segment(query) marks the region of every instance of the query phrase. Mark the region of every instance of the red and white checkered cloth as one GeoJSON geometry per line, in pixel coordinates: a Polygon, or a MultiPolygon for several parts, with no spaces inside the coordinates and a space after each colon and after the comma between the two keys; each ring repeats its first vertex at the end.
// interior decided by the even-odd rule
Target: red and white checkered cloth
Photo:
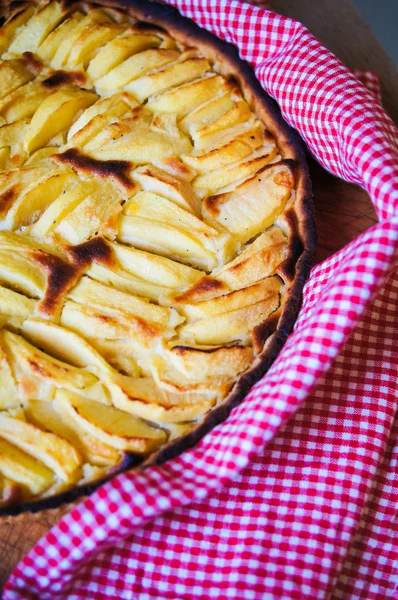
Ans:
{"type": "Polygon", "coordinates": [[[200,599],[279,600],[307,599],[380,600],[398,597],[397,573],[393,569],[398,553],[396,513],[398,504],[397,428],[398,320],[398,172],[397,131],[373,95],[299,23],[253,6],[229,0],[172,0],[183,13],[239,47],[242,57],[252,63],[263,86],[278,102],[287,121],[297,128],[318,160],[329,170],[368,189],[381,221],[333,257],[313,269],[296,327],[274,365],[224,423],[215,428],[194,448],[162,466],[118,476],[77,507],[43,538],[15,569],[4,590],[4,600],[200,599]]]}

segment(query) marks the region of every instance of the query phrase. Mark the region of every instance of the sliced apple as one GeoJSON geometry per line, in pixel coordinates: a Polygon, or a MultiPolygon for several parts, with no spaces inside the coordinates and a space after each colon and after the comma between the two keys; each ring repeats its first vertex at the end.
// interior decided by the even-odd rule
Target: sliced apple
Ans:
{"type": "Polygon", "coordinates": [[[178,305],[180,311],[191,321],[208,317],[215,316],[237,310],[279,294],[282,284],[282,280],[276,276],[265,279],[246,288],[228,293],[207,301],[194,304],[186,304],[178,305]]]}
{"type": "Polygon", "coordinates": [[[253,351],[251,347],[247,347],[237,344],[230,346],[215,347],[213,346],[188,346],[174,342],[175,345],[166,350],[165,355],[167,361],[171,364],[188,379],[206,380],[214,377],[225,377],[234,378],[240,373],[244,371],[251,365],[253,357],[253,351]]]}
{"type": "Polygon", "coordinates": [[[6,353],[3,348],[2,337],[0,333],[0,379],[1,383],[0,390],[0,411],[19,406],[18,396],[16,383],[12,372],[10,363],[6,353]]]}
{"type": "Polygon", "coordinates": [[[196,109],[190,112],[178,123],[183,131],[191,135],[212,123],[216,122],[224,115],[234,107],[234,99],[231,94],[231,90],[227,86],[224,82],[224,93],[216,96],[210,96],[204,103],[200,102],[196,109]]]}
{"type": "Polygon", "coordinates": [[[18,29],[22,26],[31,18],[35,10],[35,6],[30,5],[23,7],[21,11],[14,12],[2,26],[0,30],[0,56],[7,50],[15,35],[18,29]]]}
{"type": "Polygon", "coordinates": [[[127,31],[107,43],[96,55],[91,61],[88,67],[87,72],[89,76],[94,82],[104,76],[131,56],[139,52],[152,48],[159,47],[161,41],[160,37],[153,35],[134,35],[130,28],[127,31]]]}
{"type": "Polygon", "coordinates": [[[27,151],[32,152],[37,149],[46,145],[50,139],[54,138],[58,134],[68,129],[74,121],[78,112],[93,104],[98,97],[96,94],[76,88],[64,88],[53,93],[44,100],[34,115],[27,131],[24,142],[24,146],[27,151]],[[56,113],[57,119],[53,118],[56,113]]]}
{"type": "Polygon", "coordinates": [[[0,102],[0,112],[8,124],[21,119],[30,119],[40,104],[49,93],[41,86],[42,77],[39,77],[19,87],[11,93],[4,97],[0,102]]]}
{"type": "Polygon", "coordinates": [[[58,152],[58,148],[54,146],[49,146],[40,149],[35,152],[25,161],[24,166],[35,166],[39,163],[44,161],[51,156],[58,152]]]}
{"type": "Polygon", "coordinates": [[[125,26],[112,23],[101,23],[94,24],[82,31],[80,35],[75,41],[69,55],[67,62],[68,68],[76,68],[81,65],[86,68],[90,61],[98,52],[99,48],[114,38],[119,34],[125,30],[125,26]]]}
{"type": "Polygon", "coordinates": [[[138,113],[136,108],[136,114],[131,115],[127,114],[125,118],[107,127],[85,146],[85,152],[100,160],[126,160],[138,165],[156,162],[172,157],[188,153],[192,150],[192,146],[187,136],[182,134],[178,136],[172,135],[164,131],[155,131],[151,128],[152,114],[141,109],[138,113]]]}
{"type": "Polygon", "coordinates": [[[149,71],[160,67],[168,63],[178,59],[179,53],[173,49],[149,48],[132,55],[96,81],[96,88],[101,95],[108,95],[112,92],[118,90],[149,71]]]}
{"type": "Polygon", "coordinates": [[[143,368],[143,358],[141,354],[136,352],[136,348],[131,344],[129,340],[111,340],[95,338],[89,340],[91,344],[105,360],[117,370],[130,376],[135,377],[139,377],[143,368]],[[139,359],[140,365],[137,364],[139,359]]]}
{"type": "Polygon", "coordinates": [[[61,3],[53,1],[37,11],[21,28],[9,48],[9,54],[20,55],[27,51],[34,53],[42,42],[61,21],[67,12],[61,3]]]}
{"type": "Polygon", "coordinates": [[[124,246],[124,245],[113,243],[111,246],[113,250],[115,258],[123,270],[135,276],[160,286],[175,288],[181,288],[190,284],[199,279],[203,275],[200,271],[164,257],[157,256],[147,252],[124,246]]]}
{"type": "Polygon", "coordinates": [[[61,171],[61,170],[53,174],[47,174],[26,188],[20,195],[8,213],[6,220],[7,225],[10,230],[14,230],[27,225],[31,225],[40,215],[63,191],[68,183],[70,185],[72,180],[76,183],[77,178],[72,171],[67,170],[61,171]]]}
{"type": "Polygon", "coordinates": [[[53,202],[48,207],[32,227],[30,232],[33,237],[41,238],[46,236],[62,222],[64,218],[68,215],[86,198],[98,191],[99,186],[99,182],[94,179],[86,181],[80,181],[78,185],[74,185],[75,179],[73,178],[69,180],[71,187],[66,184],[65,188],[65,193],[63,193],[53,202]]]}
{"type": "Polygon", "coordinates": [[[3,475],[11,480],[16,482],[25,487],[34,495],[41,494],[51,486],[54,480],[54,475],[52,471],[43,464],[25,452],[19,449],[17,446],[10,443],[1,437],[1,426],[0,429],[0,471],[3,475]]]}
{"type": "Polygon", "coordinates": [[[218,238],[219,233],[196,217],[163,197],[151,192],[143,192],[138,194],[124,206],[125,216],[120,221],[119,238],[141,248],[150,250],[159,249],[157,253],[175,256],[181,261],[191,263],[200,267],[206,265],[216,265],[216,255],[219,244],[218,238]]]}
{"type": "Polygon", "coordinates": [[[23,244],[24,238],[15,235],[15,238],[11,237],[13,234],[4,231],[0,233],[0,280],[33,298],[40,298],[43,294],[46,287],[46,275],[41,266],[30,259],[29,252],[30,248],[28,244],[23,244]]]}
{"type": "Polygon", "coordinates": [[[0,314],[11,316],[20,317],[21,321],[28,318],[34,314],[37,302],[36,301],[10,289],[0,286],[0,314]]]}
{"type": "Polygon", "coordinates": [[[181,326],[179,330],[179,334],[182,339],[191,340],[197,344],[225,344],[233,342],[241,342],[244,344],[250,344],[251,340],[250,333],[252,329],[266,320],[270,314],[276,310],[279,306],[279,295],[276,294],[262,301],[252,305],[220,315],[209,317],[181,326]]]}
{"type": "Polygon", "coordinates": [[[211,74],[210,76],[205,76],[172,89],[156,96],[147,103],[147,108],[153,112],[164,113],[169,113],[177,115],[177,118],[181,118],[187,113],[192,111],[200,105],[205,103],[219,94],[229,86],[223,76],[211,74]]]}
{"type": "Polygon", "coordinates": [[[12,123],[0,126],[0,147],[6,147],[13,146],[17,144],[22,144],[27,133],[29,129],[29,120],[25,119],[21,119],[12,123]]]}
{"type": "Polygon", "coordinates": [[[136,105],[136,102],[125,93],[120,93],[107,98],[102,98],[98,100],[83,112],[81,116],[77,119],[69,130],[67,138],[69,142],[76,146],[83,146],[106,126],[114,120],[119,118],[125,114],[128,110],[136,105]]]}
{"type": "Polygon", "coordinates": [[[14,365],[16,372],[23,372],[31,375],[36,378],[42,379],[47,383],[51,382],[58,387],[64,387],[67,389],[83,389],[95,383],[97,379],[93,374],[84,369],[70,365],[53,357],[32,345],[19,335],[8,331],[4,331],[3,336],[4,343],[14,365]]]}
{"type": "Polygon", "coordinates": [[[270,149],[266,146],[260,148],[242,160],[227,167],[216,169],[208,173],[204,172],[197,176],[193,183],[193,188],[196,194],[201,198],[208,196],[212,198],[217,194],[221,195],[222,192],[232,191],[246,180],[250,178],[272,160],[276,156],[277,152],[276,146],[270,149]]]}
{"type": "Polygon", "coordinates": [[[167,437],[165,432],[161,429],[153,427],[144,421],[126,412],[111,406],[106,406],[71,392],[59,390],[56,395],[55,403],[56,409],[61,415],[66,414],[76,422],[81,428],[108,445],[119,450],[146,453],[164,443],[167,437]]]}
{"type": "Polygon", "coordinates": [[[203,58],[192,58],[181,62],[177,62],[171,66],[165,68],[143,76],[125,85],[125,89],[132,93],[137,100],[141,103],[151,96],[162,92],[172,87],[185,83],[203,75],[211,68],[209,62],[203,58]]]}
{"type": "Polygon", "coordinates": [[[158,325],[164,328],[172,325],[172,321],[176,324],[182,322],[182,318],[175,319],[170,309],[156,305],[131,294],[126,293],[93,280],[84,276],[69,294],[69,298],[77,302],[104,310],[111,315],[118,315],[123,314],[127,317],[131,316],[145,320],[158,325]]]}
{"type": "Polygon", "coordinates": [[[83,32],[88,31],[93,27],[100,23],[108,23],[112,22],[111,18],[101,9],[93,9],[77,23],[71,31],[61,40],[53,57],[50,65],[55,69],[60,69],[67,64],[70,55],[79,38],[83,32]]]}
{"type": "Polygon", "coordinates": [[[125,271],[115,267],[111,269],[94,263],[85,273],[95,280],[125,292],[131,293],[148,299],[159,303],[164,296],[169,294],[170,288],[158,285],[148,282],[143,279],[136,277],[125,271]]]}
{"type": "Polygon", "coordinates": [[[76,12],[64,21],[45,38],[38,48],[36,52],[40,59],[49,63],[51,62],[62,42],[70,36],[77,25],[84,17],[83,13],[76,12]]]}
{"type": "Polygon", "coordinates": [[[76,332],[86,338],[91,338],[95,332],[95,337],[109,339],[130,339],[132,344],[136,344],[140,348],[149,348],[155,346],[162,338],[164,331],[160,327],[141,318],[129,315],[117,314],[111,314],[107,311],[73,302],[68,300],[65,304],[61,315],[60,324],[76,332]]]}
{"type": "Polygon", "coordinates": [[[4,98],[18,88],[34,78],[34,74],[27,69],[22,59],[13,59],[9,60],[5,60],[0,63],[0,99],[4,98]]]}
{"type": "Polygon", "coordinates": [[[281,212],[290,196],[294,183],[293,170],[289,162],[284,161],[264,167],[252,177],[237,187],[234,191],[206,198],[203,204],[203,217],[210,223],[218,223],[237,236],[240,241],[245,243],[259,233],[270,226],[281,212]]]}
{"type": "Polygon", "coordinates": [[[10,151],[9,147],[2,147],[4,148],[0,148],[0,171],[1,171],[5,170],[8,166],[10,157],[10,151]]]}
{"type": "Polygon", "coordinates": [[[138,168],[133,172],[132,176],[141,186],[144,190],[156,193],[170,200],[182,208],[198,216],[200,215],[200,206],[198,198],[195,195],[189,183],[177,179],[161,169],[151,165],[147,165],[138,168]]]}
{"type": "Polygon", "coordinates": [[[53,434],[42,430],[25,421],[7,416],[3,413],[0,413],[0,437],[24,451],[43,463],[47,467],[53,471],[60,479],[73,483],[79,480],[81,473],[82,458],[72,445],[64,439],[53,434]]]}
{"type": "Polygon", "coordinates": [[[45,402],[36,400],[30,400],[27,404],[25,412],[30,422],[44,430],[53,433],[59,437],[63,438],[72,444],[82,456],[84,460],[99,466],[105,466],[115,464],[121,460],[121,456],[119,452],[113,448],[105,444],[98,439],[90,435],[79,427],[75,420],[71,419],[63,412],[62,417],[56,410],[54,403],[45,402]]]}
{"type": "Polygon", "coordinates": [[[113,182],[104,181],[95,192],[85,198],[72,210],[63,217],[54,229],[59,235],[71,244],[78,244],[83,242],[95,235],[100,234],[111,238],[116,236],[117,226],[117,218],[122,209],[121,201],[122,199],[119,189],[113,182]]]}
{"type": "Polygon", "coordinates": [[[188,247],[184,247],[184,242],[179,244],[177,242],[179,236],[181,239],[190,238],[192,248],[196,247],[198,252],[201,252],[200,246],[205,249],[211,252],[215,252],[218,246],[216,239],[219,235],[217,231],[199,219],[189,212],[181,208],[166,198],[152,192],[143,192],[138,194],[127,203],[124,208],[124,213],[129,217],[134,217],[151,221],[156,222],[167,229],[175,227],[176,230],[175,239],[167,241],[170,248],[174,245],[179,247],[178,253],[183,256],[189,255],[189,251],[188,247]]]}
{"type": "MultiPolygon", "coordinates": [[[[206,172],[224,168],[232,163],[237,163],[250,155],[264,144],[264,127],[261,122],[256,122],[249,127],[244,129],[240,134],[224,143],[224,138],[221,138],[220,143],[211,149],[195,151],[189,155],[182,157],[182,160],[197,171],[206,172]]],[[[268,154],[272,152],[275,147],[275,142],[269,142],[264,150],[264,154],[268,154]]]]}
{"type": "Polygon", "coordinates": [[[214,274],[217,279],[227,284],[230,288],[235,290],[243,288],[275,273],[278,267],[287,256],[287,240],[279,228],[273,228],[263,233],[251,244],[245,249],[235,259],[219,269],[214,274]]]}
{"type": "Polygon", "coordinates": [[[207,406],[208,411],[216,402],[224,397],[232,386],[233,382],[233,378],[227,377],[214,377],[210,380],[205,380],[201,376],[197,377],[194,375],[190,378],[185,377],[181,372],[176,369],[162,357],[154,355],[152,361],[152,375],[162,395],[172,404],[180,406],[191,406],[200,405],[195,407],[197,411],[195,418],[203,415],[203,404],[207,406]]]}
{"type": "Polygon", "coordinates": [[[167,395],[161,391],[152,377],[133,378],[119,375],[114,384],[109,386],[111,392],[114,405],[122,410],[147,420],[163,424],[190,421],[197,419],[208,411],[214,403],[208,400],[184,402],[178,395],[167,395]]]}
{"type": "Polygon", "coordinates": [[[110,367],[107,363],[85,339],[73,332],[50,322],[38,319],[27,319],[21,327],[21,331],[32,344],[39,347],[47,353],[62,361],[79,368],[87,368],[99,377],[112,371],[110,367]]]}

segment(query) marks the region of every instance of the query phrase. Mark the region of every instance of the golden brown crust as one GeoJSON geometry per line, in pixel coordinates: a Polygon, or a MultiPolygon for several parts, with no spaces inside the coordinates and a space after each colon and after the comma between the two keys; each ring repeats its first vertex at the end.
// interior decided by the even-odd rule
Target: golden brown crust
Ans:
{"type": "MultiPolygon", "coordinates": [[[[86,494],[117,472],[132,467],[143,468],[151,464],[160,464],[195,444],[206,432],[226,418],[229,413],[243,398],[250,388],[266,371],[279,352],[294,323],[300,306],[302,290],[309,273],[315,242],[315,233],[311,197],[311,187],[303,150],[299,138],[283,121],[273,102],[262,90],[249,65],[241,61],[235,48],[196,26],[193,22],[182,17],[171,7],[141,0],[101,0],[92,7],[104,6],[129,13],[142,22],[134,24],[134,29],[153,33],[166,31],[182,44],[198,47],[203,55],[216,64],[218,71],[228,78],[230,83],[239,87],[252,110],[268,126],[270,139],[276,138],[284,163],[294,175],[296,186],[295,204],[286,210],[281,228],[289,238],[284,260],[277,271],[283,280],[291,283],[284,297],[283,306],[253,330],[253,347],[259,354],[253,366],[240,376],[225,400],[206,415],[200,424],[187,434],[171,442],[144,460],[141,456],[130,454],[102,479],[51,498],[28,503],[20,507],[0,509],[0,515],[6,513],[14,514],[22,510],[38,510],[71,501],[81,495],[86,494]]],[[[75,266],[69,270],[62,267],[65,262],[52,256],[52,262],[43,258],[44,254],[37,251],[35,257],[48,271],[47,291],[41,302],[42,310],[50,312],[56,309],[57,301],[75,278],[92,263],[101,263],[106,266],[114,266],[114,258],[107,243],[97,239],[69,247],[68,252],[75,266]]],[[[112,175],[124,188],[135,185],[127,174],[130,165],[129,161],[101,160],[79,154],[75,151],[68,150],[56,158],[75,168],[97,175],[112,175]]],[[[204,276],[182,293],[174,295],[174,301],[180,303],[204,301],[229,292],[229,287],[217,276],[204,276]]],[[[135,326],[143,328],[142,335],[145,339],[157,336],[157,327],[138,317],[134,317],[135,326]]],[[[79,83],[73,73],[66,75],[60,70],[45,81],[55,88],[69,78],[71,83],[79,83]]],[[[207,353],[206,349],[185,348],[181,345],[171,348],[181,359],[189,361],[196,352],[207,353]]],[[[246,365],[248,357],[247,348],[243,351],[239,345],[231,345],[230,349],[236,348],[232,362],[239,372],[238,363],[246,365]]],[[[186,165],[171,158],[169,166],[182,179],[189,177],[190,172],[186,165]]],[[[24,56],[26,68],[37,71],[42,66],[31,56],[24,56]]],[[[11,188],[3,194],[4,211],[17,192],[11,188]]],[[[213,348],[212,352],[221,355],[216,367],[222,370],[222,352],[213,348]]],[[[212,204],[219,205],[223,195],[218,195],[212,204]]],[[[261,171],[269,170],[273,165],[266,165],[261,171]]],[[[237,278],[241,265],[235,268],[237,278]]],[[[102,314],[101,319],[114,319],[102,314]]],[[[277,182],[284,186],[285,178],[277,182]]],[[[65,9],[72,3],[64,2],[65,9]]]]}

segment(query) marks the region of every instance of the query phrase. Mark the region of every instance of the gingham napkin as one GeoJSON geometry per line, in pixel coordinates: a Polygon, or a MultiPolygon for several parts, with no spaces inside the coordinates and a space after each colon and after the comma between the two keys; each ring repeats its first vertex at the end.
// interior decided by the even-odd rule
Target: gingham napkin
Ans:
{"type": "Polygon", "coordinates": [[[287,121],[297,128],[318,160],[330,171],[367,189],[375,205],[380,222],[334,256],[313,269],[295,329],[272,368],[224,423],[215,428],[194,448],[162,466],[118,476],[77,507],[43,538],[17,567],[5,587],[4,600],[151,599],[189,600],[194,598],[287,600],[306,599],[381,600],[398,597],[393,569],[398,553],[396,515],[398,495],[397,438],[398,312],[398,166],[397,131],[373,95],[299,23],[254,6],[227,0],[172,0],[182,13],[239,47],[242,57],[250,61],[265,89],[277,100],[287,121]]]}

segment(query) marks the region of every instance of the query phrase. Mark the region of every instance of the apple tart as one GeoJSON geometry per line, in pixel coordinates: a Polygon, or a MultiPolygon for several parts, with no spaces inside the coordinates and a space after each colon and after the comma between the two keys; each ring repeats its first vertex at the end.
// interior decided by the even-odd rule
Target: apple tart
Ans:
{"type": "Polygon", "coordinates": [[[93,5],[53,1],[46,3],[14,3],[7,8],[0,33],[0,506],[3,512],[51,505],[74,496],[123,469],[163,461],[195,443],[205,432],[222,420],[271,364],[294,323],[315,242],[307,167],[298,142],[235,49],[165,6],[136,0],[126,3],[109,1],[93,5]]]}

